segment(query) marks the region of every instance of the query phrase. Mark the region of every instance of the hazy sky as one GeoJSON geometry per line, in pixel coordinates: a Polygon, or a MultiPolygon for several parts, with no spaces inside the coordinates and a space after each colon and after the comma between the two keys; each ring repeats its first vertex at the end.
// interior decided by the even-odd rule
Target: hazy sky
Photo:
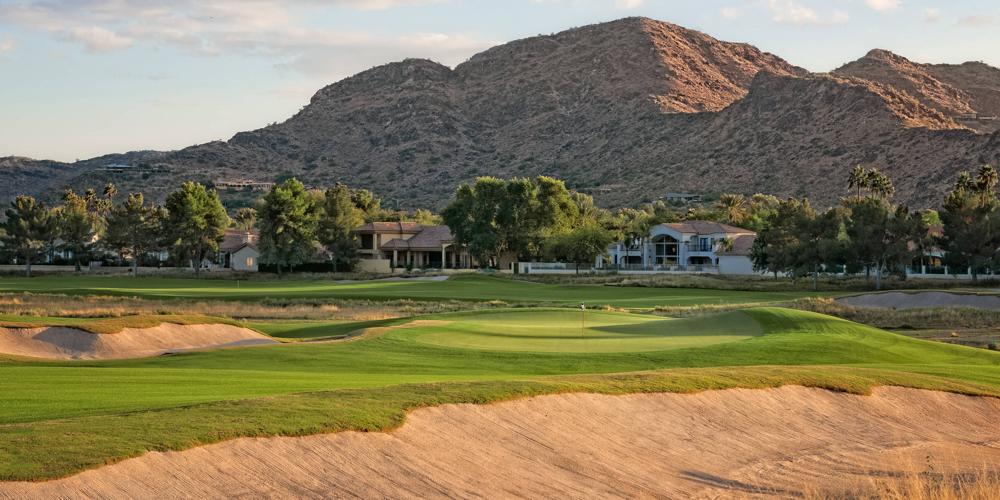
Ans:
{"type": "Polygon", "coordinates": [[[875,48],[885,48],[922,62],[959,62],[976,59],[1000,67],[1000,3],[995,0],[518,0],[496,1],[448,0],[203,0],[0,0],[0,156],[17,155],[68,161],[136,149],[170,149],[230,137],[237,131],[251,129],[290,117],[320,87],[370,67],[408,57],[425,57],[453,66],[480,50],[501,42],[629,16],[646,16],[698,29],[723,40],[748,42],[813,71],[828,71],[875,48]]]}

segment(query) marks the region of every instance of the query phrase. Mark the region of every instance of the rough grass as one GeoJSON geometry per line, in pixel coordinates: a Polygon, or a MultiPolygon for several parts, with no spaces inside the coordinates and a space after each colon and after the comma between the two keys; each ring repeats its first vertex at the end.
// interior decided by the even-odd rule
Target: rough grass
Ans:
{"type": "Polygon", "coordinates": [[[415,301],[406,299],[388,300],[310,299],[266,298],[256,302],[224,300],[148,299],[135,297],[100,295],[73,295],[41,293],[2,293],[0,297],[0,314],[29,316],[90,318],[141,315],[190,315],[195,314],[236,319],[350,320],[355,321],[380,320],[414,315],[487,308],[508,307],[505,302],[476,302],[452,300],[440,301],[415,301]]]}
{"type": "MultiPolygon", "coordinates": [[[[931,469],[912,469],[900,476],[887,476],[874,474],[866,480],[856,482],[851,488],[852,498],[868,498],[886,500],[1000,500],[1000,472],[993,463],[975,472],[962,474],[937,472],[931,469]]],[[[804,498],[808,500],[817,500],[843,497],[843,491],[829,492],[813,489],[807,489],[804,498]]],[[[905,469],[905,467],[889,467],[897,469],[905,469]]]]}
{"type": "Polygon", "coordinates": [[[899,309],[856,307],[838,302],[831,298],[807,298],[788,303],[789,307],[833,316],[886,329],[936,329],[959,328],[988,328],[1000,325],[1000,311],[965,307],[952,307],[899,309]]]}
{"type": "Polygon", "coordinates": [[[237,282],[226,280],[147,278],[125,280],[103,277],[68,277],[0,278],[0,292],[60,293],[70,295],[99,295],[128,296],[153,299],[225,300],[258,301],[280,296],[282,300],[304,299],[405,300],[423,302],[473,301],[478,302],[501,301],[512,304],[553,305],[576,305],[583,301],[592,306],[606,305],[634,309],[650,309],[657,306],[741,303],[769,304],[817,295],[813,292],[797,291],[786,292],[758,291],[716,290],[688,288],[648,288],[590,285],[555,285],[534,283],[484,275],[459,275],[444,281],[376,281],[341,283],[322,280],[290,279],[237,282]]]}
{"type": "MultiPolygon", "coordinates": [[[[809,312],[763,307],[745,313],[762,328],[762,335],[729,343],[651,352],[614,353],[517,352],[435,346],[421,343],[412,328],[384,329],[383,334],[348,343],[304,343],[192,353],[150,359],[95,362],[47,362],[0,361],[0,479],[40,479],[60,476],[154,450],[181,449],[241,436],[299,435],[344,430],[383,430],[400,425],[408,409],[444,403],[483,403],[531,395],[576,391],[616,394],[634,392],[688,392],[739,387],[756,388],[793,384],[864,394],[881,384],[1000,397],[1000,353],[911,339],[862,325],[809,312]]],[[[426,319],[447,320],[448,314],[426,319]]]]}
{"type": "MultiPolygon", "coordinates": [[[[644,287],[704,288],[725,290],[786,292],[793,291],[812,291],[814,286],[812,278],[808,277],[796,279],[770,276],[733,276],[705,274],[613,274],[541,274],[515,275],[512,279],[547,284],[592,284],[644,287]]],[[[977,282],[962,280],[923,280],[915,279],[905,280],[891,276],[883,279],[883,289],[910,289],[914,290],[947,288],[996,287],[1000,284],[997,280],[981,280],[977,282]]],[[[822,275],[818,281],[819,290],[830,292],[853,291],[867,291],[875,289],[874,281],[861,276],[849,277],[822,275]]]]}

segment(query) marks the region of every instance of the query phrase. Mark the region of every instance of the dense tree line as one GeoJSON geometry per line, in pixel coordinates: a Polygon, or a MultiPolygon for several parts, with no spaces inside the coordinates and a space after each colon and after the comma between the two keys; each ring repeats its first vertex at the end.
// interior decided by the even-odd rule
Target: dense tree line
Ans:
{"type": "Polygon", "coordinates": [[[751,255],[756,270],[798,276],[811,275],[815,281],[822,272],[862,273],[874,279],[876,288],[881,288],[883,277],[889,273],[904,275],[906,267],[925,258],[932,249],[941,249],[945,264],[955,269],[969,269],[974,279],[983,271],[999,264],[997,251],[1000,247],[1000,218],[996,212],[1000,207],[996,194],[997,174],[992,166],[983,166],[974,177],[966,172],[961,173],[955,187],[947,196],[940,212],[932,210],[914,211],[893,201],[894,189],[889,178],[877,170],[857,166],[849,175],[848,186],[853,195],[841,199],[840,205],[821,211],[814,210],[807,199],[791,198],[778,202],[775,210],[762,219],[751,255]]]}
{"type": "Polygon", "coordinates": [[[133,193],[118,202],[116,186],[108,184],[103,191],[65,192],[59,204],[51,208],[29,196],[18,196],[12,203],[0,228],[0,253],[25,265],[26,274],[41,257],[56,250],[68,253],[77,269],[92,257],[109,252],[130,263],[135,274],[144,255],[167,250],[175,262],[199,270],[201,261],[217,254],[227,226],[244,230],[259,229],[261,262],[272,266],[279,273],[319,258],[332,264],[334,270],[350,270],[357,263],[359,247],[353,230],[363,222],[408,220],[426,224],[447,223],[455,238],[482,266],[498,266],[502,259],[527,261],[550,260],[589,265],[615,241],[644,244],[653,225],[686,220],[712,220],[750,229],[759,233],[750,254],[756,271],[811,277],[816,282],[822,273],[865,273],[879,289],[886,274],[899,273],[935,248],[944,251],[944,263],[956,269],[970,269],[973,277],[1000,264],[1000,201],[997,196],[997,171],[986,165],[973,174],[962,172],[940,211],[913,211],[893,200],[894,190],[891,180],[876,169],[857,166],[847,177],[849,193],[837,206],[818,211],[804,197],[781,200],[771,195],[722,194],[714,203],[680,207],[660,201],[612,210],[598,208],[591,196],[568,189],[563,181],[548,177],[502,179],[483,177],[460,187],[440,217],[424,209],[411,212],[384,209],[375,193],[338,184],[325,190],[307,188],[294,178],[279,183],[251,207],[239,208],[230,219],[215,190],[191,181],[168,195],[163,206],[147,203],[141,193],[133,193]]]}
{"type": "Polygon", "coordinates": [[[239,208],[230,219],[216,191],[196,182],[187,182],[167,196],[163,206],[147,203],[142,193],[133,193],[116,203],[117,187],[108,183],[101,196],[93,189],[81,194],[67,189],[58,205],[50,207],[30,196],[18,196],[5,211],[5,219],[0,227],[0,258],[22,262],[29,277],[33,265],[46,255],[57,251],[69,254],[77,270],[86,262],[109,253],[130,264],[133,274],[137,274],[142,260],[148,254],[167,251],[175,263],[191,267],[197,274],[204,259],[214,258],[228,226],[247,231],[259,228],[262,263],[273,265],[280,272],[307,261],[327,250],[335,269],[349,270],[357,260],[357,242],[351,231],[364,221],[413,219],[428,224],[437,222],[435,216],[425,209],[410,213],[382,209],[380,200],[368,190],[348,188],[340,184],[328,190],[306,190],[298,180],[290,179],[276,186],[252,207],[239,208]]]}

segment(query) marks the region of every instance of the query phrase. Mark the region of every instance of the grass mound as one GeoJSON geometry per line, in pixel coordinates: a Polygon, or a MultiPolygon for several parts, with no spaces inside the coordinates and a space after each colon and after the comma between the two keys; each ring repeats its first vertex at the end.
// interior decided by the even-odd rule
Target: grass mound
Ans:
{"type": "Polygon", "coordinates": [[[747,314],[739,311],[693,318],[669,319],[626,313],[564,309],[544,310],[510,310],[442,315],[443,325],[409,328],[406,333],[419,342],[440,346],[492,350],[577,353],[658,351],[701,347],[747,339],[762,334],[759,324],[747,314]]]}

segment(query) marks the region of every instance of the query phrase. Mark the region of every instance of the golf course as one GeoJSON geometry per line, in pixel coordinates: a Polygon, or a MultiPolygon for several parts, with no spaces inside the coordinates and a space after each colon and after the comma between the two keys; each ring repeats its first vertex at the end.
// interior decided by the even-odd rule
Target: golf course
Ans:
{"type": "Polygon", "coordinates": [[[9,294],[51,294],[51,300],[70,302],[82,296],[123,296],[146,300],[254,301],[280,298],[339,299],[341,309],[326,319],[298,320],[179,315],[125,316],[110,318],[0,314],[0,336],[31,330],[38,340],[52,344],[55,328],[79,330],[93,336],[116,336],[171,325],[223,326],[274,341],[250,346],[180,350],[131,359],[52,359],[0,353],[0,481],[41,481],[66,477],[151,452],[178,451],[244,437],[303,436],[344,431],[389,431],[405,424],[407,413],[425,407],[463,403],[485,404],[533,396],[574,393],[622,394],[675,393],[798,386],[862,395],[885,386],[1000,398],[1000,352],[914,339],[850,321],[790,307],[796,299],[818,295],[810,292],[775,292],[542,284],[489,276],[462,276],[440,281],[380,281],[334,283],[317,280],[258,280],[236,284],[235,280],[83,277],[1,278],[0,291],[9,294]],[[367,320],[337,318],[354,301],[405,299],[416,301],[460,300],[470,303],[466,310],[367,320]],[[696,312],[678,318],[650,313],[657,306],[689,307],[696,312]],[[477,305],[497,300],[519,306],[476,309],[477,305]],[[697,312],[699,306],[733,306],[697,312]]]}

